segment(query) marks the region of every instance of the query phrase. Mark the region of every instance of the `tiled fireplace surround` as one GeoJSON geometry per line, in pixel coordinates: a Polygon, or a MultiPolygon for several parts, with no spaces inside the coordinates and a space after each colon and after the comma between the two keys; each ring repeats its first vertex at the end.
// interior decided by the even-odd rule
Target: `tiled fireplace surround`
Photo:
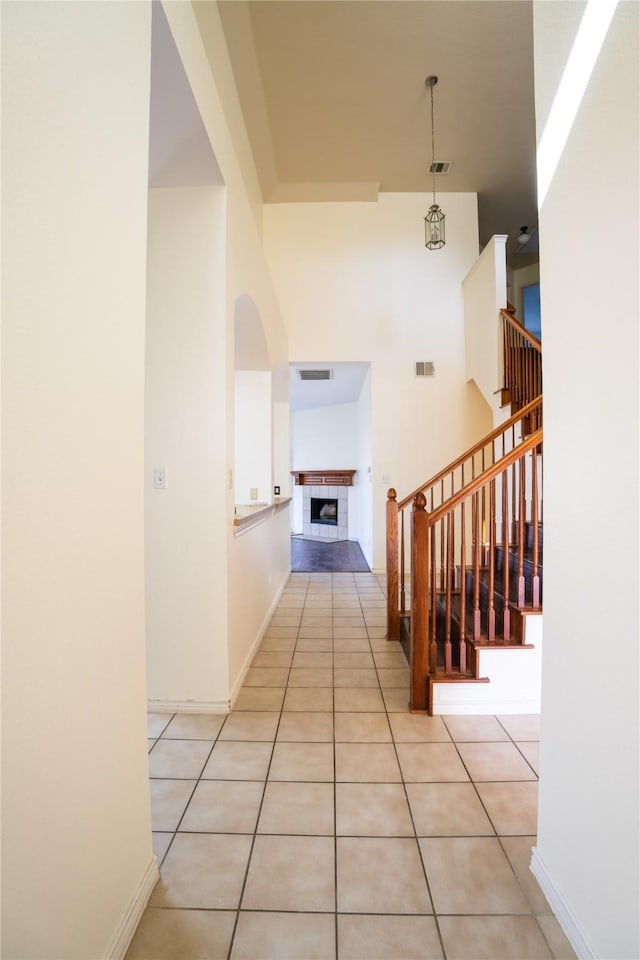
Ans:
{"type": "Polygon", "coordinates": [[[305,486],[303,488],[303,535],[308,536],[313,536],[328,540],[345,540],[348,536],[348,488],[344,486],[305,486]],[[338,499],[338,525],[333,525],[311,522],[311,498],[328,499],[338,499]]]}
{"type": "Polygon", "coordinates": [[[292,471],[296,486],[302,486],[303,504],[302,510],[303,524],[303,535],[315,537],[329,541],[348,540],[348,487],[352,485],[355,470],[327,470],[292,471]],[[338,509],[338,525],[311,522],[311,501],[315,498],[325,500],[336,500],[338,509]]]}

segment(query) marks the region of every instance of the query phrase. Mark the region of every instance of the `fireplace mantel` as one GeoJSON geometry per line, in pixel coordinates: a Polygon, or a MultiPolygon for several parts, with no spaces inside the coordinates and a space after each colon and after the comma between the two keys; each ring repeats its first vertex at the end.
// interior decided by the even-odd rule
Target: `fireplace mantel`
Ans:
{"type": "Polygon", "coordinates": [[[303,471],[290,471],[294,477],[296,485],[306,485],[319,486],[323,485],[338,486],[348,486],[353,485],[353,477],[357,470],[307,470],[303,471]]]}

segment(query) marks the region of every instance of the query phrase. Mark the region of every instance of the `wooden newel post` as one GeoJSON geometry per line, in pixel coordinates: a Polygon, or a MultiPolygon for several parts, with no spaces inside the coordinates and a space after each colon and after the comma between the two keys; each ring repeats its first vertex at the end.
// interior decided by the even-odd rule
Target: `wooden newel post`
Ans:
{"type": "Polygon", "coordinates": [[[399,640],[399,628],[400,620],[399,616],[398,581],[398,513],[397,494],[395,488],[390,488],[387,493],[386,516],[386,567],[387,589],[387,640],[399,640]]]}
{"type": "Polygon", "coordinates": [[[411,573],[412,577],[411,600],[411,618],[410,711],[415,712],[427,712],[428,635],[429,585],[428,581],[429,561],[429,534],[428,515],[425,510],[426,499],[423,493],[417,493],[413,503],[411,549],[411,573]]]}

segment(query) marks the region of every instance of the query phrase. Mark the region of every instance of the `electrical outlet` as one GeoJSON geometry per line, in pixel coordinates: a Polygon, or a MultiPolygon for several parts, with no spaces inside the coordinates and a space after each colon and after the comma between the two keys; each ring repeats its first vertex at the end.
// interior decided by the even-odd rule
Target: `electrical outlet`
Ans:
{"type": "Polygon", "coordinates": [[[154,468],[153,473],[153,481],[154,489],[162,490],[167,489],[168,484],[167,479],[167,472],[166,468],[154,468]]]}
{"type": "Polygon", "coordinates": [[[280,487],[279,485],[275,485],[274,488],[274,496],[280,496],[280,487]]]}
{"type": "Polygon", "coordinates": [[[250,500],[253,501],[257,501],[258,499],[258,488],[251,488],[250,491],[250,500]]]}

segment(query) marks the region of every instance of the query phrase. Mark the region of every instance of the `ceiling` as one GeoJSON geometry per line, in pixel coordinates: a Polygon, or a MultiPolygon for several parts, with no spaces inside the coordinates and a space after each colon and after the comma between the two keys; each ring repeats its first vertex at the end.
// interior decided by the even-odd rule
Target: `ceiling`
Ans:
{"type": "Polygon", "coordinates": [[[353,402],[358,399],[369,367],[369,362],[306,362],[290,364],[289,403],[292,412],[319,407],[353,402]],[[330,379],[320,379],[304,380],[299,376],[306,371],[330,371],[330,379]]]}
{"type": "Polygon", "coordinates": [[[508,257],[512,267],[523,266],[536,259],[535,253],[521,253],[515,239],[525,223],[533,230],[536,220],[532,7],[530,0],[282,0],[219,0],[218,5],[265,203],[317,200],[375,199],[379,191],[430,191],[431,142],[427,74],[439,76],[434,90],[436,159],[454,162],[450,173],[435,180],[438,199],[446,214],[446,191],[478,192],[480,246],[494,234],[509,234],[508,257]]]}

